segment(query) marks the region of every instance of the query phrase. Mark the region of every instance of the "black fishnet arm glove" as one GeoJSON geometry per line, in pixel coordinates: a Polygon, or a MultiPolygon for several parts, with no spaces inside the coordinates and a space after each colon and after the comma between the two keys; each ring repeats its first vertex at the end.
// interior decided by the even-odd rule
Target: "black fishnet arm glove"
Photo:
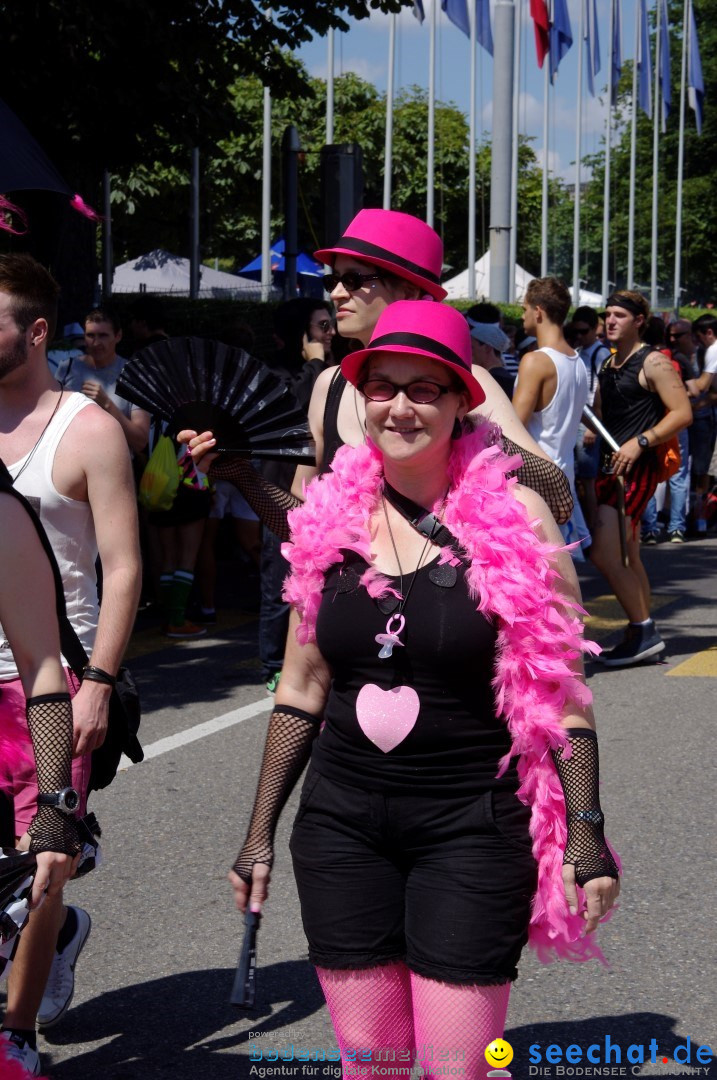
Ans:
{"type": "Polygon", "coordinates": [[[568,833],[563,863],[574,865],[577,884],[581,887],[594,878],[606,876],[618,879],[619,873],[615,861],[608,848],[603,831],[604,821],[599,798],[599,760],[597,734],[590,729],[572,728],[566,731],[572,754],[567,760],[563,755],[564,747],[552,752],[565,796],[567,829],[568,833]]]}
{"type": "Polygon", "coordinates": [[[511,475],[515,475],[520,483],[536,491],[545,501],[549,507],[557,524],[564,524],[570,519],[573,509],[573,500],[567,475],[554,462],[543,459],[503,436],[502,441],[504,453],[509,456],[517,454],[523,458],[523,465],[511,475]]]}
{"type": "Polygon", "coordinates": [[[252,510],[256,513],[262,523],[283,541],[287,541],[291,538],[286,514],[291,510],[302,505],[302,500],[262,477],[246,459],[235,457],[228,460],[217,459],[212,463],[209,472],[211,478],[228,480],[236,486],[244,496],[252,510]]]}
{"type": "MultiPolygon", "coordinates": [[[[72,785],[71,768],[73,740],[72,707],[69,694],[65,692],[38,696],[28,699],[26,705],[26,716],[35,756],[39,793],[52,793],[72,785]]],[[[50,851],[75,856],[82,848],[78,833],[76,818],[53,806],[40,806],[29,827],[30,849],[36,853],[50,851]]]]}
{"type": "Polygon", "coordinates": [[[254,806],[246,839],[232,868],[246,883],[251,884],[253,865],[258,862],[273,866],[275,829],[281,812],[309,758],[313,742],[319,730],[320,718],[290,706],[277,706],[271,715],[254,806]]]}

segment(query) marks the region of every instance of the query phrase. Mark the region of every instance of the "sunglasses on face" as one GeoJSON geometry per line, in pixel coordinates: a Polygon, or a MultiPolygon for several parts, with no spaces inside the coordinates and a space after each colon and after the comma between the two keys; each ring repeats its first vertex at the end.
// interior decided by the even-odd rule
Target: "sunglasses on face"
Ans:
{"type": "Polygon", "coordinates": [[[367,281],[378,280],[382,277],[378,273],[366,274],[356,271],[348,271],[341,275],[335,273],[325,274],[323,280],[325,290],[330,293],[334,291],[340,283],[348,292],[358,291],[367,281]]]}
{"type": "Polygon", "coordinates": [[[365,398],[374,402],[387,402],[393,399],[402,391],[413,404],[429,404],[436,401],[441,395],[452,392],[457,392],[453,386],[448,386],[425,380],[415,380],[407,384],[399,385],[384,379],[370,379],[361,383],[358,388],[365,398]]]}
{"type": "Polygon", "coordinates": [[[576,335],[583,336],[589,333],[589,328],[583,328],[573,327],[573,333],[576,335]]]}
{"type": "Polygon", "coordinates": [[[319,330],[323,333],[328,333],[332,329],[334,325],[332,320],[328,319],[324,319],[319,321],[316,325],[319,330]]]}

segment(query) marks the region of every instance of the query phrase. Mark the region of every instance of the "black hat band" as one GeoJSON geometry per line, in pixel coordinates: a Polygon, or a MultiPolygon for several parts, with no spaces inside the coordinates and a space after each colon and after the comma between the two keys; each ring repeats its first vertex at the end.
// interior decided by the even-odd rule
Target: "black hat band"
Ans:
{"type": "Polygon", "coordinates": [[[419,349],[433,353],[470,374],[470,367],[461,356],[444,344],[426,336],[408,332],[393,332],[374,339],[369,342],[368,351],[391,345],[406,346],[419,349]]]}
{"type": "Polygon", "coordinates": [[[389,261],[408,272],[418,275],[435,284],[440,285],[440,277],[424,267],[410,261],[395,253],[366,241],[348,236],[343,236],[336,247],[349,249],[359,254],[365,256],[369,259],[374,258],[389,261]]]}

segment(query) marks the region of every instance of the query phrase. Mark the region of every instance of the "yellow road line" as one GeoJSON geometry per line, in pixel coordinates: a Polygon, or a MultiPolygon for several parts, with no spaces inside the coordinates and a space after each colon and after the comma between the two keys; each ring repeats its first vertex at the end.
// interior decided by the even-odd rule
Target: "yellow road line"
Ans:
{"type": "Polygon", "coordinates": [[[717,643],[705,649],[696,653],[666,673],[670,676],[717,677],[717,643]]]}
{"type": "MultiPolygon", "coordinates": [[[[589,615],[585,622],[586,636],[593,640],[601,640],[625,626],[628,618],[614,595],[608,594],[591,599],[587,604],[589,615]]],[[[671,595],[652,595],[652,609],[653,613],[673,601],[675,597],[671,595]]]]}

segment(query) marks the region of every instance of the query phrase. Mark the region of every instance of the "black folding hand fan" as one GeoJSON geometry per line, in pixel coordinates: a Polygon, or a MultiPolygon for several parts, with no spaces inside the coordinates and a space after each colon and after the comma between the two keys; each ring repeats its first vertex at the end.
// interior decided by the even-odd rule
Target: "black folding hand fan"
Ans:
{"type": "Polygon", "coordinates": [[[216,439],[219,452],[267,460],[295,459],[297,463],[313,464],[315,459],[314,445],[305,415],[288,386],[264,364],[244,351],[213,340],[198,338],[173,338],[158,342],[140,351],[124,366],[116,387],[117,394],[168,422],[170,435],[186,427],[199,432],[211,429],[216,439]]]}

